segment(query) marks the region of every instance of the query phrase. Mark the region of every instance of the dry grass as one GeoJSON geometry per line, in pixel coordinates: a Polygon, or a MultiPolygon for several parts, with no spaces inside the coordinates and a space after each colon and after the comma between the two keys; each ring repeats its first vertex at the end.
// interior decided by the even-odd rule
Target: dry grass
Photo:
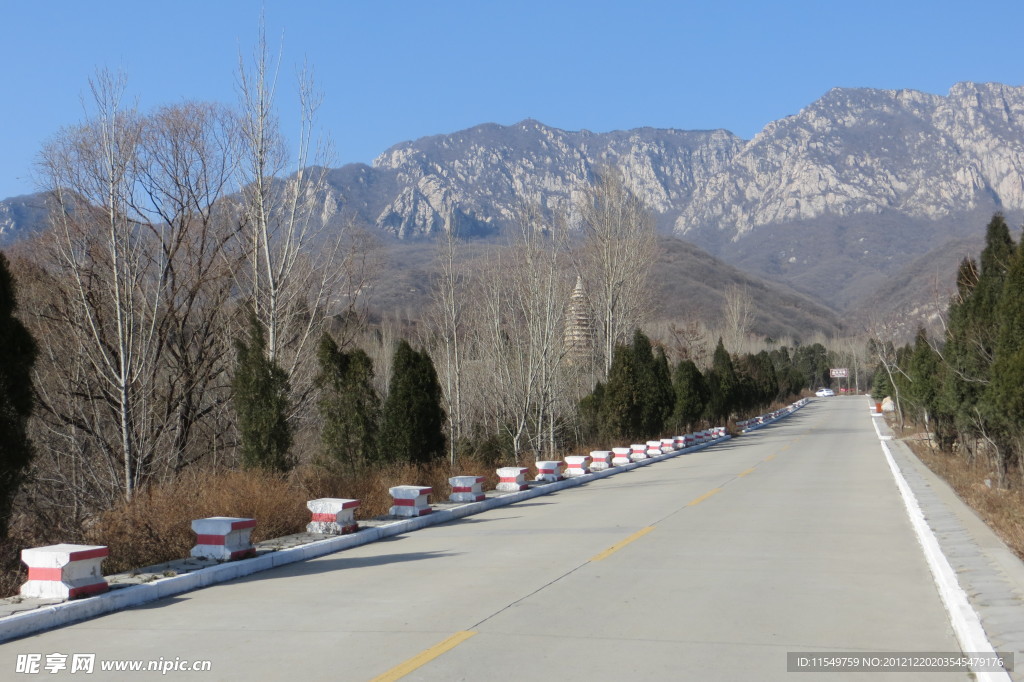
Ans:
{"type": "MultiPolygon", "coordinates": [[[[15,595],[26,578],[26,571],[20,560],[20,549],[63,541],[105,545],[111,552],[102,569],[107,575],[188,557],[196,537],[191,530],[191,520],[214,516],[231,516],[257,519],[252,539],[256,542],[304,531],[309,519],[306,501],[322,497],[342,497],[362,500],[356,516],[364,519],[387,514],[392,503],[388,488],[397,485],[425,485],[433,488],[432,502],[446,501],[450,493],[449,476],[474,474],[487,477],[486,489],[493,489],[498,481],[493,467],[464,457],[454,474],[446,462],[423,467],[395,464],[370,468],[348,474],[329,473],[312,467],[300,469],[287,476],[255,471],[225,470],[192,470],[173,482],[151,486],[131,501],[95,516],[77,538],[53,539],[38,530],[14,532],[8,541],[0,544],[0,597],[15,595]]],[[[32,524],[22,523],[17,528],[28,528],[32,524]]]]}
{"type": "Polygon", "coordinates": [[[959,456],[930,449],[926,439],[910,438],[908,444],[921,461],[950,485],[960,498],[974,510],[1020,558],[1024,560],[1024,489],[1001,489],[994,485],[996,478],[990,469],[978,462],[969,463],[959,456]]]}

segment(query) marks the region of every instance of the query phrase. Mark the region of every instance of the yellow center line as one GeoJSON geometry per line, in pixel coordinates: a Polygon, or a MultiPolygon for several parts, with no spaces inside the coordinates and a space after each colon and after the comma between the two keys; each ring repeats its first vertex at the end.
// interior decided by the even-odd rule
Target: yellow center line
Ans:
{"type": "Polygon", "coordinates": [[[770,461],[774,459],[777,455],[775,454],[773,454],[766,457],[764,461],[770,461]]]}
{"type": "Polygon", "coordinates": [[[606,558],[615,552],[650,532],[654,530],[654,526],[649,526],[638,531],[617,544],[612,546],[591,558],[591,561],[598,561],[606,558]]]}
{"type": "Polygon", "coordinates": [[[748,475],[754,472],[756,468],[751,468],[746,470],[737,475],[740,477],[743,477],[748,475]]]}
{"type": "Polygon", "coordinates": [[[722,490],[720,488],[716,488],[690,502],[689,502],[687,506],[694,506],[708,499],[722,490]]]}
{"type": "Polygon", "coordinates": [[[476,631],[460,631],[448,638],[393,668],[379,676],[374,678],[371,682],[392,682],[400,679],[463,642],[476,634],[476,631]]]}

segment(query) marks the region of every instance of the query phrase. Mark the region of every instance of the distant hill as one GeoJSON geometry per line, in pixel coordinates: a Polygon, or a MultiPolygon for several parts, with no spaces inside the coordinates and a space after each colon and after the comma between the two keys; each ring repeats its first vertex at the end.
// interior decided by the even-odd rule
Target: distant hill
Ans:
{"type": "MultiPolygon", "coordinates": [[[[655,312],[652,320],[716,322],[724,307],[725,293],[731,285],[746,287],[755,307],[753,331],[761,336],[803,338],[817,331],[830,335],[843,328],[836,313],[808,296],[795,291],[785,285],[748,274],[719,260],[695,246],[675,237],[663,236],[658,241],[658,258],[652,270],[651,286],[655,312]]],[[[430,243],[414,242],[391,242],[387,249],[385,270],[388,274],[374,284],[366,299],[376,320],[382,314],[397,314],[412,320],[419,320],[431,301],[431,283],[439,273],[434,258],[436,250],[430,243]]],[[[474,259],[493,246],[478,242],[470,245],[466,257],[474,259]]]]}

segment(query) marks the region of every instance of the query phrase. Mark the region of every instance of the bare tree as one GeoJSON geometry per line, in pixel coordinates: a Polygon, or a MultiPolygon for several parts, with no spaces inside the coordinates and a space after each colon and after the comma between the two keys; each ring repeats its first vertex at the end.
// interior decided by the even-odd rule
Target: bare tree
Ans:
{"type": "Polygon", "coordinates": [[[511,439],[516,462],[520,462],[522,453],[528,450],[538,457],[544,452],[553,453],[556,448],[561,393],[565,385],[562,369],[566,351],[564,340],[565,313],[574,277],[564,261],[567,231],[563,221],[545,221],[538,207],[526,206],[520,212],[517,231],[510,248],[494,256],[481,271],[473,286],[474,345],[480,358],[487,364],[496,408],[495,422],[511,439]]]}
{"type": "Polygon", "coordinates": [[[723,313],[724,337],[727,346],[737,352],[744,350],[753,323],[753,300],[746,285],[731,284],[726,290],[723,313]]]}
{"type": "Polygon", "coordinates": [[[244,269],[240,288],[246,293],[266,334],[268,358],[285,369],[292,391],[293,416],[303,409],[312,392],[314,369],[310,349],[322,331],[325,320],[336,311],[342,299],[347,259],[343,254],[344,238],[341,233],[330,238],[325,231],[324,202],[329,145],[316,138],[316,113],[323,99],[314,87],[311,71],[304,66],[298,77],[299,122],[294,152],[290,154],[276,114],[276,89],[281,55],[272,61],[262,26],[251,65],[239,57],[238,86],[240,101],[241,159],[238,176],[241,215],[249,265],[244,269]]]}
{"type": "Polygon", "coordinates": [[[222,201],[232,175],[234,120],[223,108],[186,102],[143,117],[124,105],[125,79],[102,71],[90,82],[94,109],[87,123],[63,131],[42,153],[41,166],[53,196],[51,233],[43,240],[44,268],[36,279],[38,308],[33,321],[41,331],[47,363],[40,391],[46,447],[60,460],[78,457],[70,466],[52,468],[75,499],[129,497],[155,474],[180,470],[217,446],[212,442],[195,445],[200,435],[215,442],[225,429],[212,426],[224,401],[224,322],[229,316],[236,222],[224,213],[222,201]]]}
{"type": "MultiPolygon", "coordinates": [[[[115,434],[105,433],[101,437],[108,456],[120,460],[121,493],[129,499],[144,477],[155,446],[147,427],[152,388],[143,379],[152,373],[159,352],[154,315],[160,304],[160,261],[153,258],[149,235],[139,227],[140,217],[133,209],[138,190],[136,172],[142,128],[137,112],[124,105],[125,79],[103,70],[90,80],[94,117],[87,123],[65,131],[44,151],[42,164],[55,201],[51,219],[57,238],[54,242],[56,259],[67,288],[61,293],[70,304],[63,321],[80,329],[80,339],[90,372],[99,381],[83,388],[90,399],[104,403],[112,414],[115,434]]],[[[100,419],[95,436],[104,429],[100,419]]]]}
{"type": "Polygon", "coordinates": [[[442,362],[439,366],[446,404],[445,408],[448,420],[449,436],[448,440],[450,465],[454,466],[457,446],[464,436],[463,383],[463,369],[466,307],[468,294],[465,279],[457,262],[457,242],[452,230],[447,230],[438,252],[441,272],[434,290],[434,305],[429,321],[434,328],[441,346],[442,362]]]}
{"type": "Polygon", "coordinates": [[[577,265],[593,304],[600,360],[605,374],[610,370],[614,345],[625,342],[646,316],[650,305],[647,293],[647,281],[656,253],[656,240],[653,217],[640,200],[625,184],[621,171],[615,168],[606,168],[598,173],[593,184],[586,190],[580,211],[585,238],[577,265]]]}

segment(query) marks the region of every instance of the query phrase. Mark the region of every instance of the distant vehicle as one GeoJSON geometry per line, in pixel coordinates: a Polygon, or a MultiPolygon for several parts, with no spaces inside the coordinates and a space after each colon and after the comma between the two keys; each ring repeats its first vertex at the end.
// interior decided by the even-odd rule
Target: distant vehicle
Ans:
{"type": "Polygon", "coordinates": [[[829,388],[820,388],[815,395],[819,397],[832,397],[836,395],[833,390],[829,388]]]}

